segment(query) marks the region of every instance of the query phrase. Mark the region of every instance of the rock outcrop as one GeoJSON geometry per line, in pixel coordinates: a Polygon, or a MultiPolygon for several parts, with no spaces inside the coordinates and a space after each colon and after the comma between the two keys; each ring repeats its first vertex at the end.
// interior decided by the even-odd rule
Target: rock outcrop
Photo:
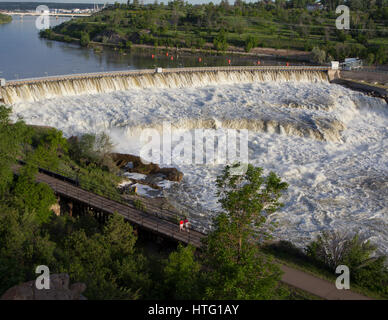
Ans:
{"type": "Polygon", "coordinates": [[[81,294],[86,290],[86,285],[83,283],[75,283],[69,286],[69,275],[64,273],[59,274],[54,274],[50,275],[50,289],[37,289],[35,285],[35,280],[30,281],[13,287],[9,289],[2,295],[1,300],[88,300],[81,294]]]}
{"type": "Polygon", "coordinates": [[[111,156],[116,165],[120,168],[124,168],[128,172],[133,172],[140,173],[148,175],[153,174],[161,174],[165,176],[167,180],[180,182],[183,177],[183,173],[175,168],[160,168],[158,164],[151,163],[147,164],[144,164],[139,156],[132,155],[128,154],[112,153],[111,156]]]}

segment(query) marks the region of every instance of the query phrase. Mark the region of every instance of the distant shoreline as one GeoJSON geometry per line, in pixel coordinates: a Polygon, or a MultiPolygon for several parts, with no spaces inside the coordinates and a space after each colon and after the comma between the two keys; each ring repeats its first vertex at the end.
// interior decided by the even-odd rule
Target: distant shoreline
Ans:
{"type": "Polygon", "coordinates": [[[11,16],[4,14],[0,13],[0,24],[4,24],[12,22],[12,16],[11,16]]]}
{"type": "MultiPolygon", "coordinates": [[[[307,62],[311,62],[311,53],[305,51],[281,49],[269,48],[262,48],[258,47],[253,49],[249,52],[245,52],[243,48],[241,48],[230,46],[233,50],[218,51],[214,49],[207,49],[189,48],[181,47],[181,48],[162,46],[155,46],[144,44],[132,44],[131,49],[121,48],[113,43],[105,43],[94,41],[90,41],[88,45],[90,47],[96,48],[101,47],[108,47],[114,50],[123,50],[123,53],[132,49],[144,49],[152,51],[163,51],[182,52],[195,55],[201,53],[212,55],[227,55],[225,54],[254,57],[268,57],[285,60],[287,59],[307,62]]],[[[52,32],[53,37],[51,38],[43,37],[47,39],[64,42],[70,42],[80,44],[80,39],[68,37],[68,41],[64,40],[67,35],[52,32]]]]}

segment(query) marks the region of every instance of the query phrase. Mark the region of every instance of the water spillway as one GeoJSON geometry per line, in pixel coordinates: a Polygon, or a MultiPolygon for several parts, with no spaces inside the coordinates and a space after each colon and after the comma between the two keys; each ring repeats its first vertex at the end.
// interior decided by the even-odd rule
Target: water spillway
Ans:
{"type": "Polygon", "coordinates": [[[5,86],[0,87],[0,94],[5,104],[12,104],[20,102],[33,102],[51,98],[87,94],[109,93],[115,91],[123,91],[136,88],[142,89],[151,88],[173,88],[196,87],[209,85],[262,82],[285,82],[292,81],[305,82],[328,81],[328,76],[326,72],[329,68],[323,67],[216,67],[212,68],[186,68],[166,69],[161,73],[150,70],[126,71],[85,74],[29,79],[8,82],[5,86]]]}

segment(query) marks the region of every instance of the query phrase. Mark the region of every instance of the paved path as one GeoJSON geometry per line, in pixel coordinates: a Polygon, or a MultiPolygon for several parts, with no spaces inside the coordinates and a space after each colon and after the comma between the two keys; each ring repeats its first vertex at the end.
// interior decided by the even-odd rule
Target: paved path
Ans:
{"type": "Polygon", "coordinates": [[[331,300],[372,300],[367,297],[349,290],[338,290],[336,287],[334,281],[333,283],[328,281],[309,274],[305,272],[283,265],[281,265],[281,268],[284,273],[282,278],[282,282],[292,286],[303,290],[324,299],[331,300]]]}

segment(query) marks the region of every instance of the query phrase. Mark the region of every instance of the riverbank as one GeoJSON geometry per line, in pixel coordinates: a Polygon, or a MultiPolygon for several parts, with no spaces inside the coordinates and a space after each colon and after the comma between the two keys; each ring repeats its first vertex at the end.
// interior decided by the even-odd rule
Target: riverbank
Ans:
{"type": "Polygon", "coordinates": [[[149,52],[165,54],[167,52],[174,56],[181,54],[196,56],[203,55],[227,55],[256,58],[266,58],[293,61],[314,63],[312,60],[311,52],[288,49],[262,48],[254,48],[249,52],[245,52],[243,47],[229,46],[229,50],[219,51],[213,48],[210,43],[204,48],[191,48],[168,46],[155,46],[144,44],[131,44],[127,48],[114,43],[94,41],[90,41],[86,44],[82,44],[80,39],[51,31],[49,32],[42,32],[41,37],[51,40],[78,44],[81,46],[87,46],[93,48],[97,52],[101,52],[105,47],[120,52],[123,56],[134,50],[143,51],[145,50],[149,52]]]}
{"type": "Polygon", "coordinates": [[[12,20],[12,16],[8,15],[7,15],[0,13],[0,25],[3,24],[10,23],[12,20]]]}
{"type": "Polygon", "coordinates": [[[364,93],[371,96],[383,99],[388,103],[388,72],[386,73],[367,72],[359,71],[350,72],[348,71],[340,71],[340,78],[335,79],[330,82],[332,83],[339,84],[350,89],[364,93]]]}
{"type": "MultiPolygon", "coordinates": [[[[343,59],[344,55],[349,56],[357,56],[372,63],[384,64],[388,59],[382,47],[387,42],[379,33],[384,30],[384,25],[380,23],[374,23],[372,29],[376,32],[367,39],[364,35],[356,37],[346,32],[336,32],[333,19],[335,12],[329,12],[325,10],[311,12],[305,11],[301,17],[300,9],[286,7],[281,10],[276,9],[274,5],[256,5],[241,3],[226,6],[222,3],[218,5],[206,4],[194,6],[182,3],[175,6],[160,4],[152,4],[142,5],[132,4],[111,6],[90,17],[68,21],[51,29],[56,33],[79,39],[84,44],[94,41],[102,43],[112,43],[119,49],[129,48],[133,45],[148,45],[152,47],[165,46],[171,48],[176,47],[189,49],[214,50],[219,52],[265,54],[285,56],[300,56],[300,52],[315,52],[316,61],[322,61],[331,56],[333,60],[343,59]],[[320,30],[314,30],[318,24],[320,30]]],[[[353,8],[355,13],[358,8],[353,8]]]]}

